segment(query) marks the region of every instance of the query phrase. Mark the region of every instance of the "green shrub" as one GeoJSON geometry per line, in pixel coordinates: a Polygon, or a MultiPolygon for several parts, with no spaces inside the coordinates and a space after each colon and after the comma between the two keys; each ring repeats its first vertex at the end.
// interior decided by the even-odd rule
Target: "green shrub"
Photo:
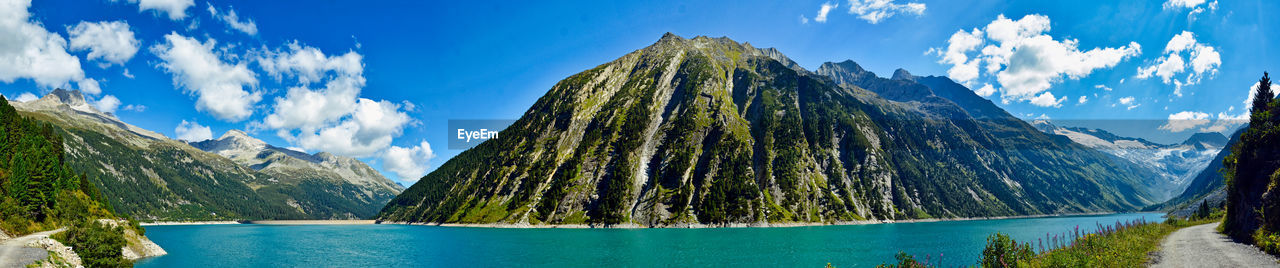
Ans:
{"type": "MultiPolygon", "coordinates": [[[[897,264],[883,264],[877,265],[877,268],[920,268],[933,267],[926,263],[921,263],[915,259],[914,255],[909,255],[906,253],[901,251],[895,255],[895,259],[897,260],[897,264]]],[[[830,264],[827,265],[830,267],[830,264]]]]}
{"type": "Polygon", "coordinates": [[[132,262],[124,258],[121,249],[125,247],[127,242],[122,229],[118,227],[109,226],[93,220],[78,220],[65,231],[54,235],[53,237],[66,245],[71,247],[81,259],[86,267],[132,267],[132,262]]]}
{"type": "Polygon", "coordinates": [[[983,256],[979,264],[983,267],[1017,267],[1021,263],[1025,263],[1036,255],[1029,244],[1020,244],[1005,234],[1001,233],[991,234],[987,239],[987,245],[983,251],[983,256]]]}

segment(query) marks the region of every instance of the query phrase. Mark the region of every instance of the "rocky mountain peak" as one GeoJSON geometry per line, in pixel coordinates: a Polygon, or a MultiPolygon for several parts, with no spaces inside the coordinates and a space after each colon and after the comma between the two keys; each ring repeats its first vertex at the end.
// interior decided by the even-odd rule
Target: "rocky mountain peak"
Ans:
{"type": "Polygon", "coordinates": [[[1183,142],[1184,145],[1201,146],[1213,148],[1214,147],[1222,147],[1226,145],[1228,141],[1228,138],[1220,133],[1216,132],[1206,132],[1204,133],[1196,133],[1183,142]]]}
{"type": "Polygon", "coordinates": [[[893,80],[898,80],[915,81],[916,77],[910,73],[906,70],[901,68],[897,69],[896,69],[891,78],[893,80]]]}
{"type": "Polygon", "coordinates": [[[222,141],[230,142],[236,144],[243,145],[243,147],[261,148],[267,146],[266,142],[253,137],[242,131],[233,129],[234,130],[229,130],[222,136],[217,140],[222,141]]]}
{"type": "Polygon", "coordinates": [[[102,114],[97,109],[90,105],[81,92],[77,90],[69,90],[58,88],[37,100],[24,105],[37,109],[49,109],[56,110],[58,106],[65,105],[74,110],[94,114],[102,114]]]}

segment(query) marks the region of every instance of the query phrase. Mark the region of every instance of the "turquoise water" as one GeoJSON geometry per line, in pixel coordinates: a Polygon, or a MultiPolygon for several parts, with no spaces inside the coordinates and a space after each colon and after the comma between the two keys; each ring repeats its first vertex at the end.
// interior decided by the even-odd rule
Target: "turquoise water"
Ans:
{"type": "Polygon", "coordinates": [[[781,228],[639,229],[506,229],[387,225],[327,226],[232,225],[148,226],[146,235],[167,250],[169,255],[139,261],[137,267],[501,267],[698,266],[784,266],[821,267],[828,263],[841,267],[869,267],[891,260],[899,250],[949,266],[974,264],[981,253],[987,235],[997,231],[1011,234],[1015,239],[1035,241],[1049,232],[1065,233],[1079,226],[1082,232],[1092,231],[1098,223],[1107,224],[1139,218],[1160,222],[1162,213],[1127,214],[965,221],[781,228]]]}

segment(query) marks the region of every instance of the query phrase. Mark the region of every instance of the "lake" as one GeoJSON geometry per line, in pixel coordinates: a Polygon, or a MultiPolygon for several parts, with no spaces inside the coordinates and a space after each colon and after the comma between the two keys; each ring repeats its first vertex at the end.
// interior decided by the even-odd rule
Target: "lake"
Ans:
{"type": "Polygon", "coordinates": [[[829,263],[841,267],[870,267],[890,261],[899,250],[947,266],[973,265],[979,257],[989,234],[1003,231],[1020,241],[1042,239],[1047,232],[1066,233],[1078,226],[1082,232],[1092,232],[1098,222],[1105,225],[1140,218],[1150,221],[1162,221],[1163,212],[1103,215],[860,225],[766,228],[649,229],[511,229],[389,225],[228,225],[148,226],[146,235],[168,251],[168,255],[138,261],[137,267],[502,267],[695,266],[782,266],[821,267],[829,263]]]}

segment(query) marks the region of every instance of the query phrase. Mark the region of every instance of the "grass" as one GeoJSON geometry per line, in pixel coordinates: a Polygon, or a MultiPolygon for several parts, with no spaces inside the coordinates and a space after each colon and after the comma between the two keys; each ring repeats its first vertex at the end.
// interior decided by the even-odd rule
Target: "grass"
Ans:
{"type": "MultiPolygon", "coordinates": [[[[1016,241],[1001,233],[992,234],[988,239],[988,244],[983,252],[983,259],[978,261],[977,265],[983,267],[1141,267],[1149,261],[1148,254],[1158,249],[1159,245],[1164,238],[1174,231],[1186,227],[1221,221],[1221,213],[1216,213],[1204,219],[1189,219],[1171,218],[1163,222],[1146,222],[1142,220],[1127,222],[1121,222],[1108,226],[1099,225],[1099,231],[1095,233],[1081,234],[1068,233],[1066,238],[1054,242],[1041,240],[1023,243],[1016,241]],[[1040,249],[1038,254],[1034,253],[1036,249],[1040,249]]],[[[932,267],[926,262],[919,262],[909,255],[899,253],[896,264],[883,264],[879,267],[932,267]]],[[[1280,236],[1274,236],[1279,242],[1280,236]]]]}

